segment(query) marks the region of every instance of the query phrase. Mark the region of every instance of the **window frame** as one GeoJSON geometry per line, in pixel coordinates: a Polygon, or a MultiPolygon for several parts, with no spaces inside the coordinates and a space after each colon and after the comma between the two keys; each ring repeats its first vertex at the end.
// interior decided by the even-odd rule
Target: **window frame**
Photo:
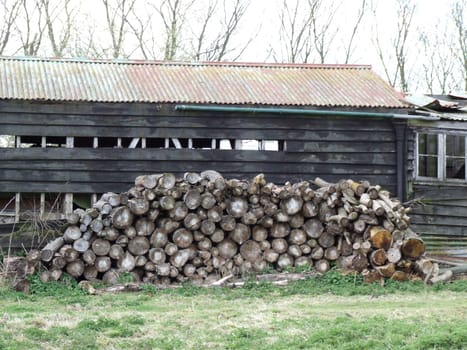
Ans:
{"type": "Polygon", "coordinates": [[[415,180],[424,181],[440,181],[450,183],[454,183],[463,184],[467,183],[467,172],[465,172],[464,179],[447,178],[446,173],[447,158],[446,153],[446,138],[448,135],[464,137],[464,166],[467,165],[467,133],[451,132],[443,132],[432,130],[424,130],[422,131],[417,131],[415,135],[415,180]],[[419,148],[419,138],[420,134],[437,135],[438,139],[437,162],[437,178],[433,177],[421,176],[419,173],[419,163],[420,159],[419,148]]]}

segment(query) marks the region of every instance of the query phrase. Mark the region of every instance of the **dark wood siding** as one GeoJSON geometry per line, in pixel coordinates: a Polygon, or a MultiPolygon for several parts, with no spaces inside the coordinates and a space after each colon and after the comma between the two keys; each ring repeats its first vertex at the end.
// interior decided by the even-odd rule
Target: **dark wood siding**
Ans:
{"type": "Polygon", "coordinates": [[[65,192],[86,193],[110,191],[123,191],[129,187],[137,175],[145,173],[174,172],[180,175],[187,171],[218,170],[227,177],[250,177],[263,172],[268,180],[280,183],[287,181],[309,180],[319,176],[331,181],[336,181],[342,178],[365,179],[382,185],[394,193],[396,184],[396,162],[394,129],[390,119],[319,117],[257,114],[209,113],[175,113],[172,106],[161,106],[149,104],[56,104],[1,101],[0,106],[0,134],[49,136],[100,137],[195,138],[282,140],[287,141],[287,151],[257,151],[148,148],[144,149],[86,148],[48,148],[2,149],[0,165],[0,192],[65,192]]]}
{"type": "Polygon", "coordinates": [[[424,184],[414,183],[413,187],[414,193],[414,197],[420,199],[422,204],[416,207],[411,215],[412,221],[412,228],[422,236],[427,245],[427,248],[430,254],[441,255],[447,255],[460,258],[467,258],[467,187],[461,186],[451,186],[440,184],[424,184]]]}

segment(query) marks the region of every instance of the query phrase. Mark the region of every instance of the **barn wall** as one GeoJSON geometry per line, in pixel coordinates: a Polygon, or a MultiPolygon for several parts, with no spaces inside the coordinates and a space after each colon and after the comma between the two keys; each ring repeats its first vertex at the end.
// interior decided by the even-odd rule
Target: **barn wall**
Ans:
{"type": "Polygon", "coordinates": [[[161,106],[153,104],[61,104],[0,101],[0,135],[21,135],[95,137],[197,138],[278,140],[287,142],[287,151],[257,151],[147,148],[46,148],[2,149],[0,165],[0,192],[54,192],[99,193],[107,191],[124,191],[130,186],[136,176],[145,173],[173,172],[181,175],[187,171],[217,170],[227,177],[251,177],[263,171],[268,180],[276,182],[307,180],[319,176],[330,181],[336,181],[342,178],[365,179],[382,185],[395,194],[396,188],[396,162],[394,129],[391,121],[387,119],[323,117],[213,113],[175,112],[172,105],[161,106]]]}

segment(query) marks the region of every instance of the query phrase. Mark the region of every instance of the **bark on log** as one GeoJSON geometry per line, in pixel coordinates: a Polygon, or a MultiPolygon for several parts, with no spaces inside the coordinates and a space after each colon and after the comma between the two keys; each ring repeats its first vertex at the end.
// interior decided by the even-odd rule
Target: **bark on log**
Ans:
{"type": "Polygon", "coordinates": [[[240,247],[240,253],[243,258],[244,259],[248,261],[253,262],[257,261],[260,257],[262,252],[260,246],[256,241],[252,240],[248,240],[243,243],[240,247]]]}
{"type": "Polygon", "coordinates": [[[316,271],[320,273],[324,273],[330,270],[330,265],[328,261],[323,259],[316,261],[316,263],[314,264],[316,271]]]}
{"type": "Polygon", "coordinates": [[[105,256],[109,253],[111,245],[109,241],[103,239],[99,239],[94,240],[91,246],[93,248],[92,249],[97,256],[105,256]]]}
{"type": "Polygon", "coordinates": [[[310,238],[319,238],[322,233],[323,233],[324,229],[322,222],[316,219],[309,219],[304,223],[303,228],[303,229],[310,238]]]}
{"type": "Polygon", "coordinates": [[[176,230],[173,234],[173,242],[180,248],[187,248],[192,244],[193,240],[193,234],[189,231],[183,228],[176,230]]]}
{"type": "Polygon", "coordinates": [[[413,237],[404,241],[401,248],[402,255],[407,258],[414,259],[416,259],[423,255],[425,251],[425,246],[422,240],[418,238],[414,237],[413,237]]]}
{"type": "Polygon", "coordinates": [[[83,274],[84,270],[84,264],[82,260],[75,260],[67,264],[66,268],[66,272],[71,276],[75,278],[77,278],[81,276],[83,274]]]}
{"type": "Polygon", "coordinates": [[[392,236],[391,233],[382,227],[378,226],[374,227],[371,227],[370,231],[370,235],[369,239],[371,243],[374,248],[379,249],[381,248],[385,250],[389,249],[391,245],[392,240],[392,236]]]}
{"type": "Polygon", "coordinates": [[[237,252],[238,248],[237,244],[233,241],[229,239],[225,239],[217,245],[217,247],[219,251],[220,256],[225,257],[223,258],[229,259],[233,257],[237,252]]]}
{"type": "Polygon", "coordinates": [[[378,249],[374,251],[373,251],[370,256],[370,262],[375,266],[379,266],[384,265],[387,260],[388,260],[387,257],[386,251],[383,249],[378,249]]]}
{"type": "Polygon", "coordinates": [[[124,229],[132,225],[133,221],[133,214],[128,206],[122,206],[114,209],[111,213],[112,223],[115,228],[120,229],[124,229]]]}
{"type": "Polygon", "coordinates": [[[78,239],[82,236],[82,233],[79,227],[74,225],[70,225],[72,226],[67,227],[63,235],[63,240],[67,243],[72,243],[78,239]]]}
{"type": "Polygon", "coordinates": [[[63,238],[64,237],[58,237],[52,241],[47,244],[41,251],[41,260],[45,262],[50,262],[53,258],[55,253],[63,246],[65,242],[63,238]]]}

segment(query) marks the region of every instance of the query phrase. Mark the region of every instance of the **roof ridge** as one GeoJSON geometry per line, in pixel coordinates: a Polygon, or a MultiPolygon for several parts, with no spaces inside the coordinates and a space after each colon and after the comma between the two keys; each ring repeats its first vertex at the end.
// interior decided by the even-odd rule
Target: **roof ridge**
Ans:
{"type": "Polygon", "coordinates": [[[136,65],[152,65],[175,66],[211,66],[227,67],[276,68],[305,69],[307,68],[314,69],[372,69],[372,66],[367,64],[324,64],[306,63],[252,62],[211,61],[176,61],[154,60],[122,59],[95,59],[75,57],[69,58],[40,57],[24,56],[0,56],[0,60],[9,61],[33,61],[42,62],[65,63],[101,64],[113,64],[136,65]]]}

